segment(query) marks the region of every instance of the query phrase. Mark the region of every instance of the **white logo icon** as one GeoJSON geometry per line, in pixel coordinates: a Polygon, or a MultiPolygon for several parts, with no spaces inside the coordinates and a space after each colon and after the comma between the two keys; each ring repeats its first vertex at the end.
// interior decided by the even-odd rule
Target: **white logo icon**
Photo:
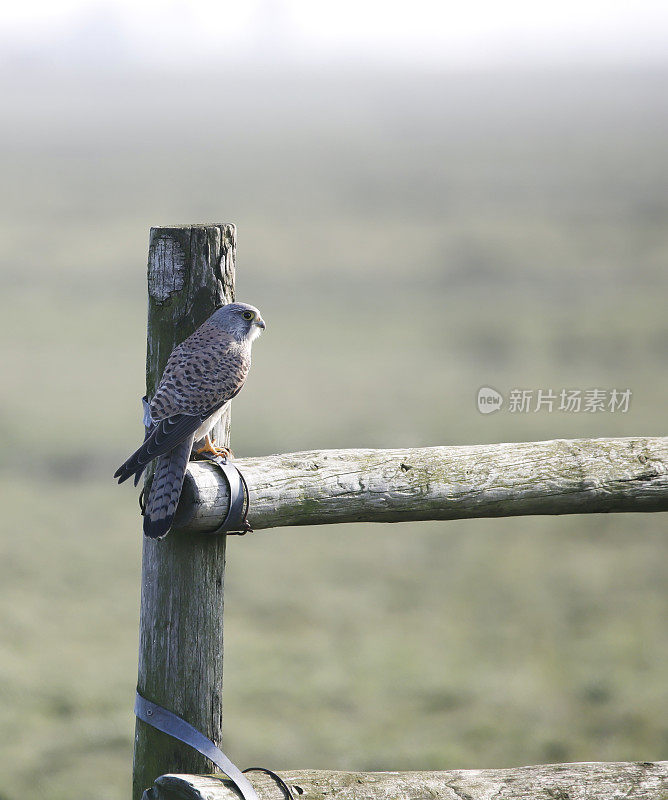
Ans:
{"type": "Polygon", "coordinates": [[[497,391],[490,387],[482,387],[478,390],[477,397],[477,406],[480,413],[485,414],[489,414],[501,409],[503,404],[503,396],[497,391]]]}

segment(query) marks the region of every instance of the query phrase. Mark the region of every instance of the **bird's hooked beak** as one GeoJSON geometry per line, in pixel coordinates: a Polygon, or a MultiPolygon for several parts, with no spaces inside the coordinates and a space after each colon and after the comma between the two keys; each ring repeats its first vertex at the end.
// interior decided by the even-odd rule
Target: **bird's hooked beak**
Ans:
{"type": "Polygon", "coordinates": [[[254,321],[254,324],[262,330],[266,330],[266,324],[263,319],[259,318],[254,321]]]}

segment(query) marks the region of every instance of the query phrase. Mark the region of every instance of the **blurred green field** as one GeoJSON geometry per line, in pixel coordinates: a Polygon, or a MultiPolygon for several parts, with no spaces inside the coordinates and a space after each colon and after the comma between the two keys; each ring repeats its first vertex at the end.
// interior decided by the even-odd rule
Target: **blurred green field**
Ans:
{"type": "MultiPolygon", "coordinates": [[[[224,220],[238,224],[238,298],[259,305],[270,328],[255,349],[249,385],[234,404],[232,444],[238,456],[324,447],[382,447],[474,443],[584,436],[662,435],[668,384],[668,261],[665,73],[511,74],[368,73],[172,75],[32,74],[28,69],[18,84],[0,76],[3,91],[2,350],[0,487],[5,529],[0,540],[0,800],[37,796],[58,800],[127,798],[130,783],[141,542],[136,495],[110,475],[139,439],[145,332],[145,267],[149,225],[224,220]],[[510,388],[632,388],[628,414],[478,414],[474,399],[480,385],[510,388]]],[[[549,761],[661,759],[668,749],[666,515],[613,515],[288,529],[231,539],[227,552],[226,750],[240,765],[373,770],[508,766],[549,761]]]]}

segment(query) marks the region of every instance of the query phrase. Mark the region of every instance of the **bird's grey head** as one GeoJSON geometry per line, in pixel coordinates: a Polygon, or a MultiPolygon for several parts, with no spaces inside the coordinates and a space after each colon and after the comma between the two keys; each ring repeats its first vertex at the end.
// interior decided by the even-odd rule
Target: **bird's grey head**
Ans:
{"type": "Polygon", "coordinates": [[[210,318],[211,322],[224,330],[240,342],[246,342],[250,343],[259,336],[266,326],[258,309],[251,305],[243,303],[230,303],[219,308],[210,318]]]}

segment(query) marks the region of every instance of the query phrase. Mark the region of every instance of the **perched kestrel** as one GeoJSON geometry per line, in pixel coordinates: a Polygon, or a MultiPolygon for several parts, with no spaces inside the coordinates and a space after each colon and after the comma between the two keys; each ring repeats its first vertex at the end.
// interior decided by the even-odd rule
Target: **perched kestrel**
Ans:
{"type": "Polygon", "coordinates": [[[147,465],[154,459],[158,459],[144,511],[144,534],[157,540],[167,534],[171,526],[181,492],[186,468],[194,442],[205,438],[205,445],[197,453],[229,454],[228,450],[214,445],[209,434],[222,415],[227,404],[243,388],[251,363],[251,344],[266,327],[258,308],[242,303],[232,303],[219,308],[191,335],[172,351],[159,384],[149,406],[152,421],[143,444],[114,474],[121,483],[133,475],[136,486],[147,465]]]}

